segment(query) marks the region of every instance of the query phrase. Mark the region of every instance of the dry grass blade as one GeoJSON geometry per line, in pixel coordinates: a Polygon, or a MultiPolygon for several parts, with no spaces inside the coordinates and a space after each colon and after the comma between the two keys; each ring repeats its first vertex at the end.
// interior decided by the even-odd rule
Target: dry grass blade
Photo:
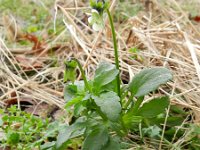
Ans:
{"type": "Polygon", "coordinates": [[[197,55],[196,54],[196,50],[191,42],[188,37],[186,33],[184,33],[185,41],[186,39],[186,44],[188,48],[189,52],[190,51],[193,62],[196,69],[197,74],[200,81],[200,65],[198,61],[197,55]]]}

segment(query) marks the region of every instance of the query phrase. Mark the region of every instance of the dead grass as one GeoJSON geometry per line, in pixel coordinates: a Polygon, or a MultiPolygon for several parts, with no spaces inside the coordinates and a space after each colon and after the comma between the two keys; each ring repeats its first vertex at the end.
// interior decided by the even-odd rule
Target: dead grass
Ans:
{"type": "MultiPolygon", "coordinates": [[[[189,10],[183,10],[183,6],[187,1],[180,1],[170,0],[168,1],[154,0],[148,3],[141,0],[141,4],[143,5],[144,11],[139,12],[137,16],[132,17],[122,23],[115,23],[116,27],[119,44],[120,56],[120,62],[123,79],[127,81],[136,73],[144,67],[164,66],[170,69],[173,73],[174,79],[166,85],[167,87],[160,88],[160,93],[165,93],[171,97],[171,104],[191,109],[194,115],[193,120],[194,123],[200,123],[200,67],[199,63],[200,53],[200,31],[199,24],[188,19],[189,10]],[[130,58],[133,54],[128,51],[132,47],[138,47],[137,59],[130,58]]],[[[16,56],[25,54],[24,51],[31,51],[31,46],[24,49],[20,47],[9,47],[6,45],[5,34],[8,28],[6,27],[1,27],[2,33],[0,37],[0,105],[4,108],[6,101],[12,98],[12,93],[15,92],[18,103],[20,106],[20,99],[27,98],[36,102],[45,102],[63,108],[65,103],[63,97],[63,89],[64,85],[62,81],[62,76],[64,68],[63,61],[71,57],[75,57],[79,59],[86,70],[86,73],[91,77],[94,73],[95,66],[101,61],[107,61],[114,62],[113,56],[113,49],[111,39],[111,31],[106,20],[106,31],[97,32],[93,32],[88,25],[85,13],[88,5],[82,2],[70,0],[67,4],[58,1],[55,5],[58,15],[62,14],[64,24],[66,28],[50,42],[48,42],[44,50],[37,55],[24,55],[31,60],[30,66],[36,73],[31,76],[27,75],[16,59],[16,56]],[[62,45],[61,49],[55,52],[54,57],[48,57],[45,55],[50,48],[58,44],[62,45]],[[41,69],[34,68],[33,63],[37,61],[45,64],[41,69]],[[46,62],[51,61],[55,58],[58,65],[53,67],[46,62]],[[66,34],[70,34],[70,40],[62,40],[67,38],[66,34]]],[[[113,0],[110,8],[114,13],[117,1],[113,0]]],[[[194,6],[198,6],[199,2],[193,0],[194,6]]],[[[184,139],[180,139],[177,144],[181,144],[184,139]]],[[[54,21],[57,21],[55,16],[54,21]]],[[[17,29],[15,33],[17,36],[17,29]]]]}

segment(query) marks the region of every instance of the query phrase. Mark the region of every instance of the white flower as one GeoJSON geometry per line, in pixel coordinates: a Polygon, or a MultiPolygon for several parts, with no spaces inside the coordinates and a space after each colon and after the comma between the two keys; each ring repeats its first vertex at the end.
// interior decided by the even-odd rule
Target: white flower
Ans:
{"type": "Polygon", "coordinates": [[[92,26],[93,30],[97,31],[101,31],[99,30],[103,29],[104,25],[103,16],[99,14],[97,10],[93,9],[91,11],[90,17],[88,17],[88,21],[91,26],[92,26]]]}
{"type": "Polygon", "coordinates": [[[92,26],[93,30],[98,31],[99,31],[103,28],[102,25],[101,25],[94,23],[92,26]]]}
{"type": "Polygon", "coordinates": [[[94,13],[100,14],[99,13],[97,10],[93,9],[92,8],[91,12],[94,13]]]}
{"type": "Polygon", "coordinates": [[[92,22],[92,16],[91,16],[87,18],[89,19],[88,20],[89,24],[93,23],[92,22]]]}

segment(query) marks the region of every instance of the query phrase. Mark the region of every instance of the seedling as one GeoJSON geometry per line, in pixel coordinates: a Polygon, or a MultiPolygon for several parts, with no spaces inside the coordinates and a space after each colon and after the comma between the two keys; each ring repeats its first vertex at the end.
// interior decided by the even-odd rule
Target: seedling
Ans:
{"type": "Polygon", "coordinates": [[[0,135],[1,133],[0,140],[0,149],[8,149],[6,148],[13,150],[24,150],[37,149],[44,150],[53,145],[55,145],[55,141],[48,140],[50,139],[54,139],[58,134],[58,130],[59,130],[66,126],[63,123],[55,121],[54,122],[50,122],[48,118],[47,119],[43,119],[20,110],[15,106],[14,105],[9,108],[7,113],[6,110],[0,109],[0,135]]]}
{"type": "Polygon", "coordinates": [[[0,139],[1,145],[0,147],[3,148],[9,147],[12,149],[30,149],[35,148],[40,146],[43,141],[39,141],[43,134],[47,128],[49,122],[48,119],[44,120],[38,117],[33,116],[16,108],[16,106],[13,106],[7,110],[10,112],[7,115],[4,110],[1,110],[1,115],[2,115],[0,119],[1,125],[0,123],[1,134],[3,134],[2,139],[0,139]]]}
{"type": "MultiPolygon", "coordinates": [[[[64,95],[66,102],[66,108],[73,108],[73,114],[76,119],[73,123],[60,132],[58,136],[57,141],[54,147],[56,149],[64,149],[71,138],[84,137],[82,148],[84,150],[92,149],[93,150],[116,150],[120,149],[120,144],[119,139],[124,137],[129,133],[137,129],[139,124],[148,128],[153,124],[158,115],[164,113],[169,104],[169,97],[166,96],[154,98],[147,102],[144,102],[145,96],[154,91],[161,85],[172,79],[172,74],[168,69],[160,67],[143,69],[140,73],[136,74],[130,83],[127,85],[122,84],[120,77],[117,43],[115,30],[110,12],[108,8],[108,2],[100,1],[97,2],[91,1],[92,10],[93,9],[98,12],[100,17],[102,17],[105,11],[109,18],[112,34],[115,56],[115,65],[107,62],[103,62],[99,64],[95,72],[94,79],[88,80],[78,60],[75,59],[65,62],[66,67],[65,80],[69,80],[72,81],[66,84],[64,95]],[[83,81],[75,81],[76,72],[75,71],[77,65],[83,77],[83,81]]],[[[157,132],[149,135],[152,136],[158,135],[160,131],[156,126],[152,126],[152,128],[146,129],[144,132],[148,135],[152,130],[157,132]]]]}

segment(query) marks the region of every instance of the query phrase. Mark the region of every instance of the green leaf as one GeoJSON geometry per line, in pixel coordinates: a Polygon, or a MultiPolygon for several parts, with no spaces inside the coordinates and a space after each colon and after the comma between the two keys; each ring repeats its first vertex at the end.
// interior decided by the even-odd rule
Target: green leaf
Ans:
{"type": "Polygon", "coordinates": [[[145,134],[149,135],[149,137],[153,138],[160,135],[161,130],[162,131],[158,126],[154,125],[155,126],[151,126],[147,128],[143,128],[142,130],[144,133],[145,134]]]}
{"type": "Polygon", "coordinates": [[[136,127],[133,125],[138,125],[142,120],[143,118],[140,116],[135,116],[130,112],[127,113],[122,117],[124,125],[126,128],[130,129],[136,127]]]}
{"type": "Polygon", "coordinates": [[[52,142],[48,142],[42,145],[41,146],[41,150],[48,150],[53,149],[54,145],[55,147],[55,142],[54,141],[52,142]]]}
{"type": "Polygon", "coordinates": [[[84,119],[84,117],[81,118],[80,118],[73,124],[74,125],[68,126],[63,130],[61,130],[57,138],[56,144],[56,148],[59,149],[63,148],[63,146],[66,146],[66,142],[67,143],[69,139],[74,138],[81,135],[82,133],[83,135],[86,125],[84,119]]]}
{"type": "Polygon", "coordinates": [[[99,106],[101,111],[106,115],[109,120],[113,121],[117,121],[119,118],[121,110],[120,99],[116,93],[114,92],[105,92],[107,93],[102,93],[99,97],[97,96],[93,96],[93,98],[97,106],[99,106]]]}
{"type": "Polygon", "coordinates": [[[81,99],[82,99],[85,93],[85,89],[84,82],[82,81],[74,81],[76,82],[67,84],[64,90],[64,98],[67,103],[68,101],[67,106],[69,105],[70,106],[72,105],[81,99]]]}
{"type": "Polygon", "coordinates": [[[64,147],[70,138],[71,140],[71,136],[75,129],[74,126],[70,126],[66,127],[66,129],[60,132],[57,138],[56,144],[56,148],[59,149],[64,148],[63,145],[64,147]]]}
{"type": "MultiPolygon", "coordinates": [[[[101,87],[101,91],[100,89],[99,93],[105,92],[112,91],[116,93],[117,93],[117,85],[116,87],[117,83],[117,80],[113,80],[113,81],[101,87]]],[[[123,92],[122,91],[122,93],[123,93],[123,92]]]]}
{"type": "Polygon", "coordinates": [[[120,144],[112,139],[110,137],[108,143],[104,146],[102,150],[120,150],[120,144]]]}
{"type": "Polygon", "coordinates": [[[73,84],[69,84],[65,87],[64,92],[64,98],[66,102],[67,102],[74,98],[77,92],[77,86],[73,84]]]}
{"type": "Polygon", "coordinates": [[[82,112],[86,110],[86,107],[84,107],[82,102],[75,104],[74,107],[74,116],[76,117],[81,116],[82,112]]]}
{"type": "Polygon", "coordinates": [[[7,139],[8,139],[8,143],[12,144],[16,144],[19,143],[20,139],[20,137],[19,133],[13,132],[11,133],[9,133],[7,139]]]}
{"type": "Polygon", "coordinates": [[[162,97],[153,99],[146,103],[145,103],[138,109],[137,114],[138,115],[142,116],[146,118],[151,118],[155,117],[160,114],[163,113],[168,106],[169,104],[169,97],[165,96],[167,97],[162,97]]]}
{"type": "Polygon", "coordinates": [[[98,67],[95,73],[94,81],[93,84],[94,88],[98,91],[101,87],[113,81],[113,79],[114,81],[119,72],[116,68],[115,65],[112,64],[107,62],[102,62],[98,67]]]}
{"type": "Polygon", "coordinates": [[[65,126],[65,125],[57,121],[56,121],[49,123],[49,124],[46,130],[44,136],[43,134],[43,138],[54,137],[57,135],[57,132],[67,126],[65,126]]]}
{"type": "Polygon", "coordinates": [[[169,80],[172,79],[172,75],[170,71],[168,69],[164,68],[151,68],[149,69],[145,69],[140,72],[141,73],[136,74],[131,82],[130,81],[129,88],[130,90],[134,96],[138,97],[143,96],[147,94],[152,91],[156,90],[160,85],[165,83],[169,80]]]}
{"type": "Polygon", "coordinates": [[[102,150],[103,147],[107,144],[109,137],[108,132],[106,128],[97,128],[93,130],[86,138],[84,142],[82,150],[102,150]]]}
{"type": "Polygon", "coordinates": [[[84,97],[82,96],[78,96],[74,98],[67,102],[67,105],[66,103],[65,108],[67,108],[71,106],[79,103],[84,97]]]}
{"type": "Polygon", "coordinates": [[[121,119],[120,121],[116,122],[109,122],[110,129],[113,131],[115,131],[118,136],[123,137],[127,135],[127,131],[125,130],[124,125],[121,119]]]}
{"type": "Polygon", "coordinates": [[[77,86],[77,91],[79,94],[83,94],[85,91],[85,85],[83,80],[79,81],[75,81],[74,84],[75,85],[77,86]]]}

